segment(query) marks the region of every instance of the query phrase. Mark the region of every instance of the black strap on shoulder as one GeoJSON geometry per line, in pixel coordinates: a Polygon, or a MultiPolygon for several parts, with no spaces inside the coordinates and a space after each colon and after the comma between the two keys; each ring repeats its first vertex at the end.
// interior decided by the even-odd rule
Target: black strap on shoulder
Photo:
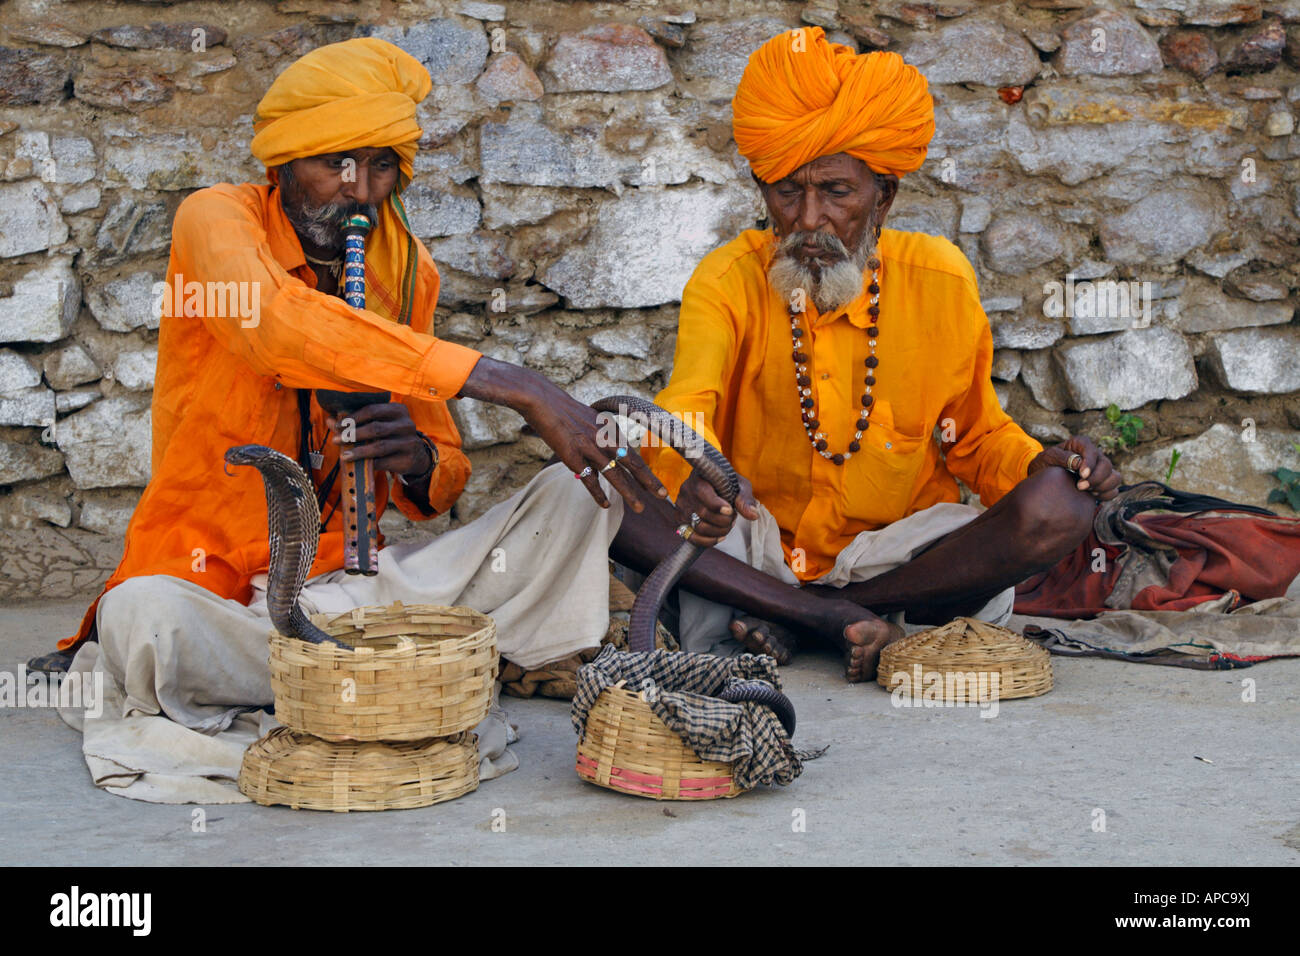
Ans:
{"type": "MultiPolygon", "coordinates": [[[[311,394],[309,389],[298,389],[297,398],[300,422],[299,463],[310,480],[313,473],[311,462],[311,419],[310,414],[311,394]]],[[[339,473],[339,463],[336,459],[335,464],[317,491],[318,509],[323,515],[319,532],[324,533],[334,509],[327,515],[323,514],[324,507],[339,473]]]]}

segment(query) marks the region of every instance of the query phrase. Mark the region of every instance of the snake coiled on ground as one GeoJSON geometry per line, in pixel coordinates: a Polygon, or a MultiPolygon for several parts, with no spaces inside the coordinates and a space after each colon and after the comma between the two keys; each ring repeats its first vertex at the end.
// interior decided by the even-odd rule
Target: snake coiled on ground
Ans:
{"type": "MultiPolygon", "coordinates": [[[[267,500],[270,550],[267,602],[272,622],[281,634],[313,643],[327,643],[348,647],[312,624],[297,602],[317,552],[321,518],[314,488],[300,465],[287,455],[262,445],[242,445],[228,449],[224,457],[227,464],[255,466],[263,478],[267,500]]],[[[737,474],[723,455],[682,421],[650,402],[635,396],[617,395],[592,404],[597,412],[628,416],[651,431],[659,442],[671,446],[690,462],[698,473],[732,506],[740,488],[737,474]]],[[[686,539],[650,573],[639,590],[630,615],[628,635],[630,651],[653,651],[657,616],[669,592],[704,550],[700,546],[686,539]]],[[[791,736],[795,727],[794,707],[787,697],[763,681],[750,681],[733,685],[718,695],[729,702],[753,701],[771,708],[791,736]]]]}
{"type": "MultiPolygon", "coordinates": [[[[733,467],[721,453],[683,421],[650,402],[637,396],[617,395],[594,402],[591,407],[599,412],[628,417],[651,432],[659,443],[670,446],[692,464],[695,473],[708,482],[719,495],[734,508],[739,488],[739,479],[733,467]]],[[[705,549],[689,540],[684,540],[674,551],[657,565],[638,590],[630,616],[628,631],[629,649],[634,652],[652,651],[658,614],[668,594],[705,549]]],[[[753,701],[772,708],[788,734],[793,735],[796,721],[793,705],[784,694],[762,680],[734,684],[722,692],[719,698],[732,702],[753,701]]]]}

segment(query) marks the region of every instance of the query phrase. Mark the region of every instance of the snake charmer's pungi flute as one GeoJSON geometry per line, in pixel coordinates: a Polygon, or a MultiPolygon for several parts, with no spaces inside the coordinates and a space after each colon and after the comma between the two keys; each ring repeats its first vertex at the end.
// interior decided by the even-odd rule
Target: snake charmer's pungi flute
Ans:
{"type": "MultiPolygon", "coordinates": [[[[377,524],[373,464],[372,459],[341,461],[342,483],[340,493],[344,516],[345,572],[353,574],[375,575],[378,570],[377,524]]],[[[365,238],[371,226],[370,218],[362,213],[346,217],[344,224],[344,260],[343,264],[344,300],[354,308],[365,309],[365,238]]],[[[318,403],[340,422],[366,405],[389,402],[389,392],[359,393],[327,390],[316,390],[318,403]]],[[[340,454],[354,443],[345,441],[340,448],[340,454]]]]}

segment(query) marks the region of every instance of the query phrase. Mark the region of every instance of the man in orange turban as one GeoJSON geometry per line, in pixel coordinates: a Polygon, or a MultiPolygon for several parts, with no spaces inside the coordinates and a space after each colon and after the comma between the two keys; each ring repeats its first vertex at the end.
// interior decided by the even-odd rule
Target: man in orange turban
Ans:
{"type": "MultiPolygon", "coordinates": [[[[730,459],[744,478],[735,527],[698,522],[699,541],[722,543],[699,560],[686,579],[680,600],[683,648],[702,652],[731,640],[787,661],[800,634],[827,637],[845,652],[849,680],[874,678],[879,650],[902,634],[901,624],[937,624],[965,614],[1002,624],[1011,613],[1015,584],[1069,554],[1088,532],[1097,499],[1113,498],[1121,477],[1085,436],[1045,449],[1003,413],[991,384],[992,337],[969,261],[946,239],[882,228],[902,176],[920,168],[935,127],[926,78],[892,52],[863,54],[826,40],[820,28],[802,28],[773,38],[751,55],[732,104],[735,142],[751,164],[772,228],[748,231],[704,258],[684,290],[673,374],[656,402],[688,420],[730,459]],[[958,478],[980,495],[987,511],[960,504],[958,478]]],[[[683,512],[722,513],[717,496],[670,450],[648,458],[683,512]]],[[[626,564],[646,563],[633,546],[622,553],[626,564]]]]}
{"type": "MultiPolygon", "coordinates": [[[[121,689],[121,706],[96,728],[93,769],[121,793],[127,780],[146,799],[197,799],[200,773],[187,775],[168,763],[204,749],[171,723],[126,726],[124,721],[169,719],[193,731],[219,735],[272,698],[267,663],[268,522],[262,479],[251,467],[223,474],[223,453],[232,445],[263,444],[299,460],[317,488],[323,517],[320,546],[300,601],[310,613],[389,603],[467,604],[495,616],[501,655],[528,670],[598,644],[608,627],[608,548],[623,519],[622,495],[634,512],[665,491],[639,458],[601,447],[597,414],[534,372],[498,361],[431,335],[440,277],[425,247],[412,236],[401,200],[421,133],[415,107],[431,90],[430,76],[417,60],[390,43],[365,37],[316,49],[282,71],[257,107],[251,151],[266,165],[270,184],[216,185],[187,196],[175,218],[167,281],[157,288],[161,318],[153,416],[152,477],[128,526],[124,558],[74,635],[60,644],[64,656],[81,647],[73,670],[102,670],[121,689]],[[344,574],[339,457],[373,461],[378,513],[390,502],[414,522],[447,512],[471,473],[446,402],[461,395],[513,408],[562,460],[477,520],[432,540],[384,548],[377,577],[344,574]],[[355,309],[339,297],[343,214],[365,211],[374,224],[365,244],[366,309],[355,309]],[[339,427],[315,401],[315,389],[392,393],[393,399],[352,413],[350,450],[342,450],[339,427]],[[170,741],[161,756],[136,746],[145,739],[170,741]]],[[[480,752],[504,761],[505,722],[480,729],[480,752]]],[[[244,740],[231,753],[236,774],[244,740]]]]}

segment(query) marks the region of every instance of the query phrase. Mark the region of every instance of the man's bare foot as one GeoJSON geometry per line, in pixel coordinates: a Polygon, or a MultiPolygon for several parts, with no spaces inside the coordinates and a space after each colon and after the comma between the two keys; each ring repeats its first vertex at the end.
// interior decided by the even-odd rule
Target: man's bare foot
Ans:
{"type": "Polygon", "coordinates": [[[772,656],[780,666],[786,665],[792,660],[798,649],[798,644],[793,634],[784,627],[750,616],[743,616],[732,621],[729,627],[733,637],[752,653],[772,656]]]}
{"type": "Polygon", "coordinates": [[[885,621],[868,611],[849,602],[845,606],[838,627],[829,633],[844,653],[846,668],[846,679],[851,683],[871,681],[876,678],[879,656],[885,646],[903,637],[905,633],[901,627],[885,621]]]}

